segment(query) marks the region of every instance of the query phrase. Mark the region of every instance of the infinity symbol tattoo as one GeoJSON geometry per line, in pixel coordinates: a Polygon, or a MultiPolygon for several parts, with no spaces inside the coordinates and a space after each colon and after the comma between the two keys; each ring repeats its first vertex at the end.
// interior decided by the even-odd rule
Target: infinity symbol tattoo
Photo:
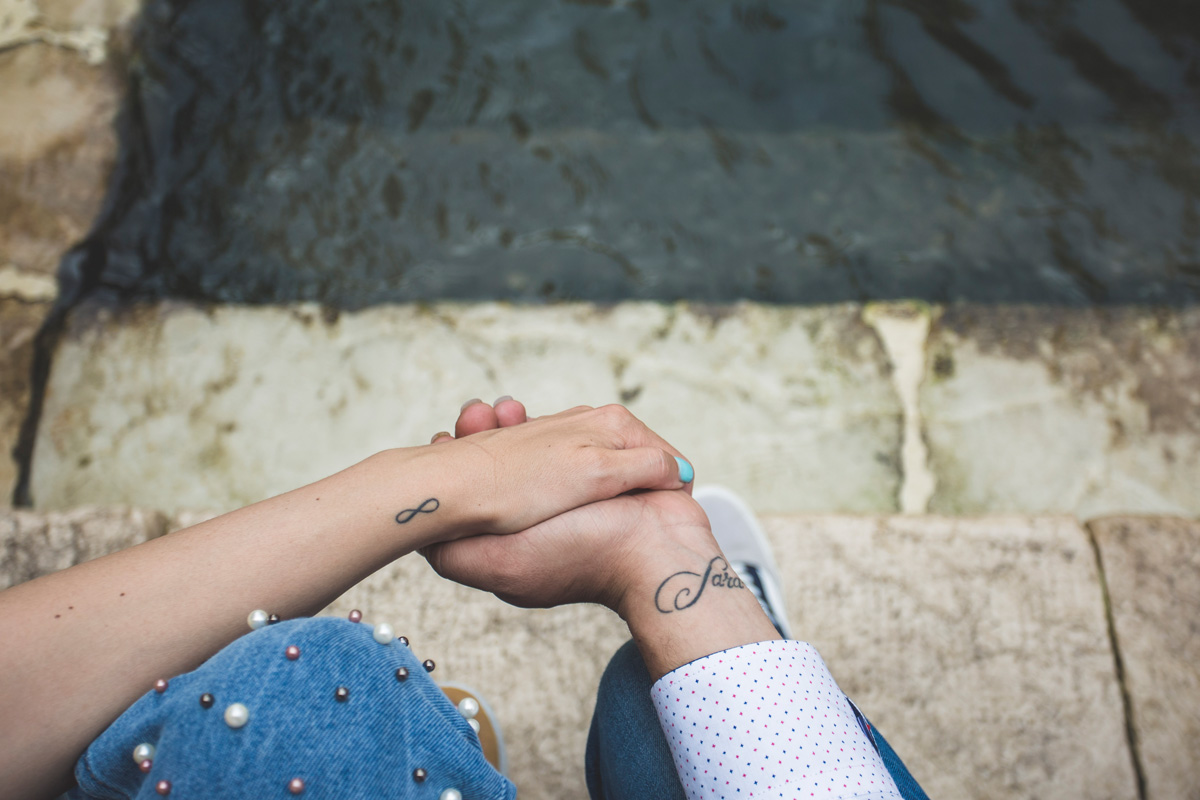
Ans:
{"type": "Polygon", "coordinates": [[[419,513],[432,513],[440,507],[439,501],[435,498],[429,498],[423,502],[416,508],[403,510],[397,514],[395,519],[398,524],[404,524],[410,521],[419,513]]]}

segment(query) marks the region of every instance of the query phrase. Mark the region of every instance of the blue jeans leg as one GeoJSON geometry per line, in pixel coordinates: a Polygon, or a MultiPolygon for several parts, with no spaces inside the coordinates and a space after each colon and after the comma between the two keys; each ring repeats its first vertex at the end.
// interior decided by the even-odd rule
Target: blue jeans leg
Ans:
{"type": "Polygon", "coordinates": [[[596,707],[589,732],[585,761],[586,780],[591,800],[638,800],[651,797],[664,800],[686,800],[672,757],[650,697],[652,682],[636,646],[630,640],[616,652],[602,676],[598,690],[596,707]]]}
{"type": "Polygon", "coordinates": [[[929,800],[927,795],[911,775],[902,761],[876,727],[872,726],[873,733],[883,761],[901,794],[905,800],[929,800]]]}
{"type": "Polygon", "coordinates": [[[515,787],[487,763],[475,733],[422,667],[421,659],[400,642],[376,643],[371,626],[332,618],[289,620],[242,636],[192,672],[172,677],[164,692],[149,691],[97,738],[77,763],[74,797],[113,800],[160,798],[159,781],[170,782],[170,797],[212,800],[291,797],[292,781],[303,781],[303,800],[436,800],[446,788],[457,788],[465,798],[515,798],[515,787]],[[143,743],[155,747],[145,774],[133,758],[134,749],[143,743]],[[241,725],[229,707],[242,706],[249,718],[241,725]]]}

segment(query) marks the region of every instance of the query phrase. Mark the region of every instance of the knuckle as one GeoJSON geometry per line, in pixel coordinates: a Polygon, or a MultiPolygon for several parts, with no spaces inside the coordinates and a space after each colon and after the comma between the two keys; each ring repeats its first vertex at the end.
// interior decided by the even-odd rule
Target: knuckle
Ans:
{"type": "Polygon", "coordinates": [[[601,420],[606,425],[617,430],[625,430],[635,418],[624,406],[617,404],[609,404],[597,410],[601,420]]]}
{"type": "Polygon", "coordinates": [[[651,458],[652,463],[651,466],[658,479],[665,480],[673,475],[676,468],[675,458],[662,449],[653,448],[651,458]]]}

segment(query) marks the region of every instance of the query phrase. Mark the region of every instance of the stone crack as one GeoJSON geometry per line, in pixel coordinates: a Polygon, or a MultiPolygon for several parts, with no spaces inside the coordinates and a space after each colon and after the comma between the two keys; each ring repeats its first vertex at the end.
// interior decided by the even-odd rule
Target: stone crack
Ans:
{"type": "Polygon", "coordinates": [[[1133,717],[1133,700],[1126,681],[1124,664],[1120,649],[1111,599],[1099,543],[1089,523],[1084,525],[1090,543],[1094,553],[1105,612],[1106,622],[1114,664],[1114,668],[1121,696],[1124,715],[1126,737],[1136,784],[1138,800],[1146,800],[1147,796],[1145,774],[1141,758],[1139,740],[1133,717]]]}

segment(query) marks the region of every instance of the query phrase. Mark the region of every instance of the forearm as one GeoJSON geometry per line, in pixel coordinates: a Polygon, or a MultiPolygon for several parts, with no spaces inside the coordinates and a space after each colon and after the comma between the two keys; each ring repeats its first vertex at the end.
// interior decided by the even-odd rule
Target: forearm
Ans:
{"type": "Polygon", "coordinates": [[[743,585],[721,553],[715,540],[709,534],[667,541],[651,556],[639,556],[641,562],[618,611],[627,623],[653,681],[683,665],[710,654],[747,644],[781,638],[751,592],[743,585]]]}
{"type": "Polygon", "coordinates": [[[386,452],[319,482],[133,548],[0,592],[0,668],[4,689],[0,697],[0,773],[16,797],[50,794],[69,784],[73,763],[89,742],[157,680],[192,669],[247,630],[246,615],[258,607],[286,618],[313,614],[370,573],[420,546],[474,530],[476,515],[460,476],[448,475],[440,463],[424,457],[422,449],[386,452]],[[424,504],[424,511],[403,514],[424,504]]]}

